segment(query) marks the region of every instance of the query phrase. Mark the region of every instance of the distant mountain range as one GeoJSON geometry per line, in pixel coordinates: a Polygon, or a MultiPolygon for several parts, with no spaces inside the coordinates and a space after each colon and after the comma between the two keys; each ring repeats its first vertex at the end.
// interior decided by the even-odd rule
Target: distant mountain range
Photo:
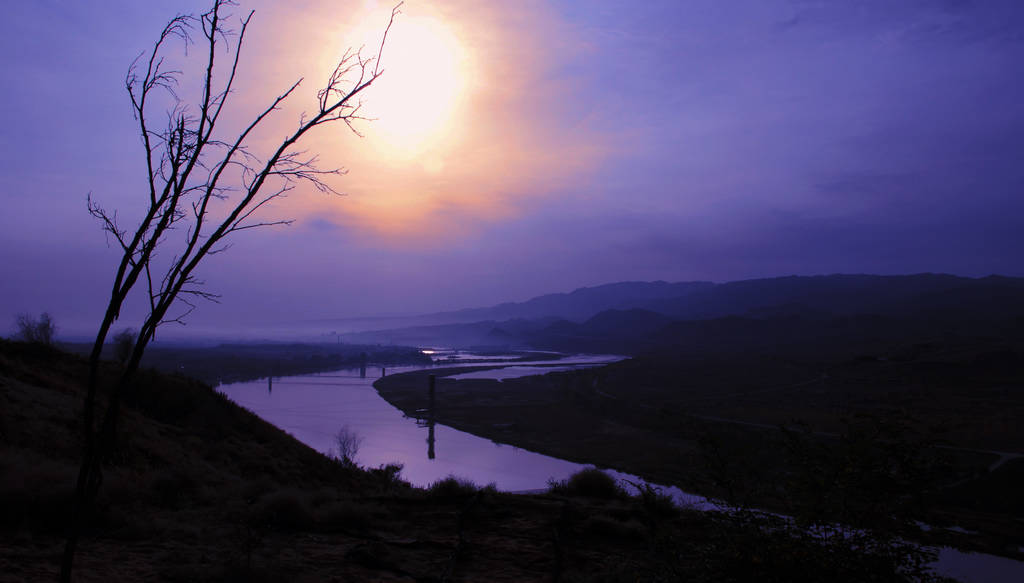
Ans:
{"type": "Polygon", "coordinates": [[[690,350],[720,346],[775,346],[785,342],[803,344],[823,341],[828,338],[845,342],[856,337],[868,343],[873,339],[942,333],[953,330],[965,334],[998,329],[1011,334],[1024,318],[1024,278],[995,276],[972,278],[941,274],[921,274],[901,276],[855,275],[798,276],[748,280],[717,284],[709,282],[622,282],[537,297],[524,302],[433,314],[417,318],[422,325],[348,334],[341,337],[350,342],[412,343],[420,345],[533,347],[561,350],[635,352],[671,347],[690,350]]]}
{"type": "Polygon", "coordinates": [[[430,316],[459,321],[504,320],[521,318],[528,319],[553,317],[582,322],[608,309],[629,309],[645,306],[651,303],[683,300],[697,292],[711,290],[717,286],[712,282],[691,282],[671,283],[657,281],[652,282],[621,282],[592,287],[580,288],[568,293],[556,293],[539,296],[520,303],[503,303],[495,306],[438,313],[430,316]]]}

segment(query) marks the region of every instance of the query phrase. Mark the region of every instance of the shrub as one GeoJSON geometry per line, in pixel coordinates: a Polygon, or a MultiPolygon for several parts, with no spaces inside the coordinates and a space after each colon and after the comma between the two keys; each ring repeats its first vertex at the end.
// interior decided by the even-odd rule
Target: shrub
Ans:
{"type": "Polygon", "coordinates": [[[562,481],[550,480],[548,484],[550,493],[572,496],[581,496],[610,499],[624,497],[625,493],[613,477],[596,468],[586,468],[575,473],[566,480],[562,481]]]}
{"type": "Polygon", "coordinates": [[[47,312],[43,312],[38,320],[27,314],[22,314],[17,317],[16,324],[17,332],[15,336],[26,342],[48,345],[52,345],[57,328],[53,322],[51,317],[47,312]]]}
{"type": "Polygon", "coordinates": [[[117,361],[123,364],[127,363],[132,353],[136,339],[136,334],[131,328],[127,328],[115,334],[112,339],[112,343],[114,351],[114,355],[117,361]]]}
{"type": "Polygon", "coordinates": [[[663,492],[660,488],[644,482],[634,482],[627,482],[637,490],[636,498],[644,512],[650,519],[663,518],[670,518],[678,515],[679,509],[670,495],[663,492]]]}
{"type": "Polygon", "coordinates": [[[383,465],[376,468],[369,469],[370,474],[379,480],[380,484],[384,490],[390,491],[399,487],[409,487],[408,483],[402,480],[401,476],[401,472],[404,466],[400,463],[395,462],[383,465]]]}
{"type": "MultiPolygon", "coordinates": [[[[430,497],[445,499],[453,499],[469,497],[482,490],[475,483],[467,479],[450,475],[445,478],[434,482],[427,488],[427,492],[430,497]]],[[[486,488],[488,490],[495,490],[493,483],[486,488]]]]}

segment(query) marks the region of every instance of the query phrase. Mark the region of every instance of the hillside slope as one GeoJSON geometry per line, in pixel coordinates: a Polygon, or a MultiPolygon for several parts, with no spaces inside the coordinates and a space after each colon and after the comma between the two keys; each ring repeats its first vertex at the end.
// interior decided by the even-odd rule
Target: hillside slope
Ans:
{"type": "MultiPolygon", "coordinates": [[[[143,371],[124,417],[117,454],[107,462],[98,510],[77,555],[76,581],[549,581],[563,576],[580,580],[633,580],[676,571],[703,572],[708,562],[693,560],[708,534],[708,517],[693,513],[649,514],[638,501],[623,497],[521,496],[503,494],[454,480],[441,481],[429,490],[413,489],[396,478],[393,469],[364,471],[322,456],[196,381],[143,371]],[[690,551],[684,555],[651,553],[654,519],[659,531],[690,551]]],[[[0,581],[55,581],[76,468],[78,412],[86,368],[84,359],[46,347],[0,341],[0,581]]],[[[109,378],[117,370],[109,364],[102,373],[109,378]]]]}

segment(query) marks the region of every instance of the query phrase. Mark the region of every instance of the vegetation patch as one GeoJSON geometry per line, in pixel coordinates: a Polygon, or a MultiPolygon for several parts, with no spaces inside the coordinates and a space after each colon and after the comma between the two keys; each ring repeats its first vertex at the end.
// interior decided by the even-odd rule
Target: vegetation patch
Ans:
{"type": "Polygon", "coordinates": [[[430,484],[426,490],[428,495],[433,498],[440,499],[458,499],[467,498],[476,494],[481,491],[490,492],[496,492],[496,486],[492,483],[482,488],[470,480],[465,478],[450,475],[445,478],[436,481],[430,484]]]}
{"type": "Polygon", "coordinates": [[[626,493],[612,476],[596,468],[587,468],[573,474],[565,480],[559,481],[549,481],[549,489],[550,493],[568,496],[579,496],[608,499],[620,499],[626,497],[626,493]]]}

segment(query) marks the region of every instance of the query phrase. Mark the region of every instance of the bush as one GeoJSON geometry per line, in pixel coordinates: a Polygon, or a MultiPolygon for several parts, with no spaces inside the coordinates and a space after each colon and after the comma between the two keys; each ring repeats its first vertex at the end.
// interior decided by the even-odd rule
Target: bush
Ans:
{"type": "Polygon", "coordinates": [[[379,481],[382,488],[386,491],[390,491],[400,487],[409,487],[408,483],[402,480],[401,476],[401,472],[404,466],[400,463],[394,462],[393,463],[385,464],[378,467],[369,469],[369,473],[379,481]]]}
{"type": "Polygon", "coordinates": [[[596,468],[586,468],[575,473],[566,480],[562,481],[550,480],[548,484],[550,493],[572,496],[581,496],[611,499],[624,497],[625,493],[613,477],[596,468]]]}
{"type": "Polygon", "coordinates": [[[46,345],[52,345],[57,328],[53,322],[51,317],[47,312],[43,312],[38,320],[27,314],[22,314],[17,317],[16,324],[17,331],[16,337],[24,341],[34,343],[38,343],[46,345]]]}
{"type": "Polygon", "coordinates": [[[670,495],[663,492],[660,488],[644,482],[634,482],[627,482],[637,490],[636,498],[640,504],[641,507],[649,519],[668,518],[674,517],[678,515],[679,509],[670,495]]]}
{"type": "Polygon", "coordinates": [[[114,355],[117,361],[123,364],[127,363],[132,353],[136,339],[136,334],[131,328],[127,328],[113,335],[112,342],[114,351],[114,355]]]}
{"type": "MultiPolygon", "coordinates": [[[[433,498],[450,499],[466,498],[475,494],[482,489],[469,479],[466,479],[450,475],[445,478],[432,483],[427,489],[428,495],[433,498]]],[[[492,483],[483,489],[489,491],[494,491],[496,488],[492,483]]]]}

